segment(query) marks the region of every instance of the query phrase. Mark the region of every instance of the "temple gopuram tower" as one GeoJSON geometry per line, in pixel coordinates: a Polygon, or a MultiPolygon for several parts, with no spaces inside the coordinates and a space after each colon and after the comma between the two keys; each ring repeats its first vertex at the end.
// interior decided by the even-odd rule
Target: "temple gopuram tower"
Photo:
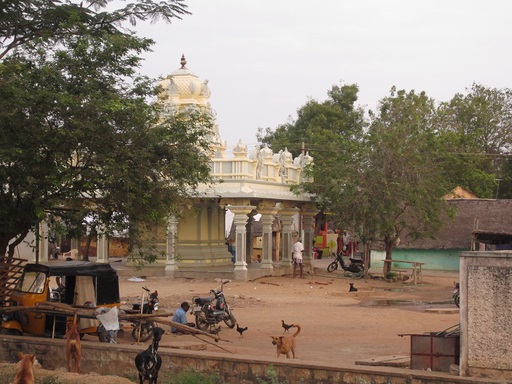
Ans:
{"type": "Polygon", "coordinates": [[[252,275],[264,275],[289,272],[291,248],[293,233],[297,234],[302,232],[306,250],[306,262],[311,252],[314,216],[318,212],[308,195],[296,195],[290,191],[291,185],[300,183],[304,178],[303,168],[314,160],[305,152],[294,159],[290,152],[285,148],[276,153],[266,146],[259,145],[250,150],[240,141],[234,145],[231,154],[227,150],[227,142],[222,141],[209,98],[211,93],[207,80],[202,80],[187,68],[187,60],[182,56],[179,68],[160,82],[161,90],[159,97],[163,115],[197,111],[209,114],[214,122],[210,140],[212,152],[211,163],[212,177],[219,183],[199,186],[199,197],[191,197],[190,203],[183,207],[181,217],[169,217],[168,226],[154,231],[152,242],[166,257],[158,260],[155,267],[164,266],[165,275],[179,277],[198,277],[205,274],[215,273],[215,277],[230,278],[245,280],[249,278],[250,250],[250,223],[254,215],[261,214],[263,250],[262,262],[250,268],[252,275]],[[230,212],[236,235],[236,259],[233,260],[226,244],[226,212],[230,212]],[[272,253],[272,226],[277,216],[282,225],[279,257],[272,253]]]}

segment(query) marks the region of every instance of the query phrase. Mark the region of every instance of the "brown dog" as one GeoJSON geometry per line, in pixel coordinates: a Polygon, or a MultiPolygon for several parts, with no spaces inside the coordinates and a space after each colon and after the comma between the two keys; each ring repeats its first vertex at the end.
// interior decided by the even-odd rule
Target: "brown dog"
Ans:
{"type": "Polygon", "coordinates": [[[21,359],[21,364],[13,382],[13,384],[34,384],[35,382],[34,376],[33,365],[35,360],[35,356],[31,354],[27,354],[19,353],[20,361],[21,359]]]}
{"type": "Polygon", "coordinates": [[[77,314],[74,315],[73,323],[69,327],[66,333],[66,351],[68,370],[70,372],[72,372],[72,360],[76,361],[75,362],[75,369],[78,374],[81,370],[81,364],[82,350],[80,336],[78,329],[77,322],[77,314]]]}
{"type": "Polygon", "coordinates": [[[286,355],[287,358],[290,358],[290,351],[292,354],[295,360],[296,336],[300,333],[301,329],[300,325],[296,324],[293,326],[297,328],[297,330],[293,335],[281,336],[270,336],[272,339],[272,344],[276,346],[278,359],[281,354],[286,355]]]}

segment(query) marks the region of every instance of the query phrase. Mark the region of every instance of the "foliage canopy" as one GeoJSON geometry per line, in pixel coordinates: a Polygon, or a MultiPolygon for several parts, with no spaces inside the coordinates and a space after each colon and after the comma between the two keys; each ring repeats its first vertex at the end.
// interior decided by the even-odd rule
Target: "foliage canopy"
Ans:
{"type": "Polygon", "coordinates": [[[168,19],[188,13],[181,1],[160,2],[138,1],[119,10],[106,11],[107,1],[91,1],[77,4],[35,0],[8,2],[0,23],[2,35],[2,59],[0,66],[0,181],[0,254],[12,256],[14,248],[30,230],[35,230],[41,220],[52,217],[78,237],[86,224],[94,230],[99,226],[108,233],[129,229],[133,240],[138,239],[138,227],[129,224],[136,222],[159,222],[178,211],[183,199],[192,195],[197,184],[209,181],[209,137],[212,122],[209,117],[201,114],[180,114],[164,119],[159,118],[159,104],[154,101],[157,93],[153,81],[137,74],[141,53],[150,49],[151,41],[120,30],[119,21],[162,17],[168,19]]]}
{"type": "Polygon", "coordinates": [[[320,208],[337,228],[351,228],[357,231],[362,242],[383,241],[387,258],[391,258],[392,249],[401,241],[413,240],[422,237],[432,237],[454,213],[447,209],[442,197],[459,185],[485,197],[491,197],[497,174],[507,177],[507,162],[497,162],[498,155],[510,155],[511,143],[511,117],[510,90],[489,89],[475,83],[466,96],[458,94],[449,102],[438,104],[422,92],[391,89],[390,95],[381,99],[376,112],[368,111],[368,115],[357,105],[357,85],[334,86],[328,93],[328,100],[321,102],[310,100],[298,110],[297,119],[274,129],[259,130],[259,138],[273,146],[282,146],[286,143],[306,142],[306,147],[314,158],[314,165],[309,170],[315,181],[303,183],[299,188],[311,193],[320,208]]]}

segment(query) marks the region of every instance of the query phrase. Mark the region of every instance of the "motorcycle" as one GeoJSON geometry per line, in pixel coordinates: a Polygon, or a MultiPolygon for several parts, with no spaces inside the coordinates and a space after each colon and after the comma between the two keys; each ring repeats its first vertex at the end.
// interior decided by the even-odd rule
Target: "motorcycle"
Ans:
{"type": "Polygon", "coordinates": [[[198,328],[203,331],[211,330],[217,324],[223,321],[229,328],[233,328],[236,324],[236,320],[227,302],[223,293],[223,286],[230,281],[222,281],[221,284],[220,289],[211,289],[210,292],[214,297],[201,297],[195,296],[192,298],[193,306],[191,314],[195,316],[195,323],[198,328]]]}
{"type": "MultiPolygon", "coordinates": [[[[134,318],[131,322],[133,327],[132,333],[131,333],[133,340],[138,341],[145,342],[149,340],[153,337],[153,329],[157,326],[154,322],[150,320],[146,320],[138,318],[134,318]]],[[[142,287],[144,291],[148,294],[147,299],[143,302],[141,311],[140,304],[133,304],[132,309],[134,311],[140,311],[137,313],[146,314],[152,314],[153,312],[158,310],[158,303],[159,303],[157,291],[152,292],[146,287],[142,287]]]]}
{"type": "Polygon", "coordinates": [[[456,306],[459,308],[460,306],[460,284],[455,282],[454,283],[454,288],[453,292],[452,297],[456,306]]]}
{"type": "Polygon", "coordinates": [[[333,272],[337,270],[338,266],[345,271],[351,272],[357,274],[364,273],[364,267],[365,269],[364,263],[362,259],[358,258],[349,257],[350,264],[346,264],[343,258],[342,252],[339,252],[337,255],[335,260],[328,265],[327,270],[329,272],[333,272]]]}

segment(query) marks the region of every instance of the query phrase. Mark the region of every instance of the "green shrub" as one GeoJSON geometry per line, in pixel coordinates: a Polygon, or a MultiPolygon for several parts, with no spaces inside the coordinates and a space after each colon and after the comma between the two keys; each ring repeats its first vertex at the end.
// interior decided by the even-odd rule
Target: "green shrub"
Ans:
{"type": "MultiPolygon", "coordinates": [[[[266,376],[267,377],[263,378],[258,377],[256,380],[257,380],[258,384],[288,384],[288,380],[280,381],[277,373],[272,365],[270,365],[267,370],[266,372],[266,376]]],[[[303,383],[304,381],[303,379],[299,379],[299,383],[303,383]]]]}
{"type": "Polygon", "coordinates": [[[385,278],[388,279],[393,279],[397,277],[399,275],[395,272],[388,272],[387,274],[386,272],[385,278]]]}
{"type": "Polygon", "coordinates": [[[223,383],[218,372],[208,374],[194,371],[194,370],[187,371],[179,373],[175,373],[169,370],[165,375],[162,380],[158,380],[164,384],[223,384],[223,383]]]}

